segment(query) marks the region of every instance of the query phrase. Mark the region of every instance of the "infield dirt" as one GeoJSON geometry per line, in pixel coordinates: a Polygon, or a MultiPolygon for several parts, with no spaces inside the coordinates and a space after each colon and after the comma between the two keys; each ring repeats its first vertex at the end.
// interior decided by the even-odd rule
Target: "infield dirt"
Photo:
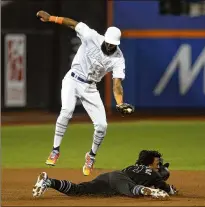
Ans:
{"type": "Polygon", "coordinates": [[[2,206],[205,206],[205,195],[204,191],[205,187],[205,171],[172,171],[168,182],[174,184],[180,191],[179,195],[171,197],[170,201],[162,201],[154,200],[150,198],[139,198],[115,197],[74,197],[63,195],[56,191],[49,189],[42,197],[38,198],[32,198],[32,188],[36,181],[38,174],[43,171],[46,171],[50,177],[69,180],[77,183],[91,180],[96,176],[101,173],[109,171],[110,170],[104,170],[96,169],[91,176],[87,177],[83,176],[81,170],[67,169],[47,168],[42,169],[2,169],[2,206]]]}

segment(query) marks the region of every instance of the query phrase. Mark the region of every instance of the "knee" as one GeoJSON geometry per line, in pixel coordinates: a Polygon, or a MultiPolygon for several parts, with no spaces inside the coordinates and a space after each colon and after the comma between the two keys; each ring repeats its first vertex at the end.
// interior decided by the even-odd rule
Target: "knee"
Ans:
{"type": "Polygon", "coordinates": [[[73,111],[69,109],[64,109],[66,108],[62,109],[61,108],[60,116],[65,117],[63,118],[71,119],[73,114],[73,111]]]}
{"type": "Polygon", "coordinates": [[[107,129],[107,122],[100,122],[97,124],[95,124],[95,129],[97,133],[103,135],[101,136],[105,136],[107,129]]]}
{"type": "Polygon", "coordinates": [[[97,125],[96,130],[106,132],[107,128],[107,123],[106,122],[102,122],[98,124],[97,125]]]}

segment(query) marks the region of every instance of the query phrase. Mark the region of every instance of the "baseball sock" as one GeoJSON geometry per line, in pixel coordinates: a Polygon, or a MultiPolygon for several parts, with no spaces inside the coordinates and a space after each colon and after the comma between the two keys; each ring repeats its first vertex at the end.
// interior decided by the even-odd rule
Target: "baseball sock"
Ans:
{"type": "Polygon", "coordinates": [[[60,152],[60,146],[56,147],[52,147],[54,148],[52,149],[57,151],[60,152]]]}
{"type": "Polygon", "coordinates": [[[96,156],[97,155],[93,153],[92,149],[91,149],[89,154],[92,156],[96,156]]]}
{"type": "Polygon", "coordinates": [[[70,181],[62,180],[53,179],[49,178],[50,179],[47,179],[51,181],[49,186],[47,187],[52,188],[62,193],[67,194],[68,194],[69,190],[70,190],[71,186],[72,185],[70,181]]]}
{"type": "Polygon", "coordinates": [[[62,141],[64,135],[67,128],[68,123],[69,119],[61,114],[60,114],[58,118],[56,123],[55,134],[54,139],[53,150],[57,150],[60,151],[60,145],[62,141]]]}
{"type": "Polygon", "coordinates": [[[103,136],[99,133],[95,131],[94,133],[92,147],[90,153],[90,155],[95,156],[97,153],[98,149],[100,146],[104,138],[104,136],[103,136]]]}

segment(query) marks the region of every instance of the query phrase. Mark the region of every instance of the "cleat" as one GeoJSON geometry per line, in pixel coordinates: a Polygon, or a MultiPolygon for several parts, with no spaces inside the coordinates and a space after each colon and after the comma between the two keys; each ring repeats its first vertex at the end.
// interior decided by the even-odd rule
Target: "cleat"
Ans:
{"type": "Polygon", "coordinates": [[[46,164],[51,166],[55,166],[58,159],[60,155],[60,154],[57,150],[53,150],[50,154],[47,160],[46,159],[46,164]]]}
{"type": "Polygon", "coordinates": [[[93,166],[95,161],[95,157],[92,156],[88,153],[86,153],[85,158],[85,163],[83,167],[83,173],[85,176],[89,176],[91,173],[93,169],[93,166]]]}
{"type": "Polygon", "coordinates": [[[141,190],[141,191],[144,196],[150,196],[155,199],[164,200],[168,200],[170,197],[167,192],[164,192],[166,191],[160,189],[156,189],[145,187],[141,190]]]}
{"type": "Polygon", "coordinates": [[[37,179],[37,181],[32,191],[33,197],[38,197],[44,194],[48,187],[46,182],[48,179],[47,173],[46,172],[42,172],[42,174],[41,172],[37,179]]]}

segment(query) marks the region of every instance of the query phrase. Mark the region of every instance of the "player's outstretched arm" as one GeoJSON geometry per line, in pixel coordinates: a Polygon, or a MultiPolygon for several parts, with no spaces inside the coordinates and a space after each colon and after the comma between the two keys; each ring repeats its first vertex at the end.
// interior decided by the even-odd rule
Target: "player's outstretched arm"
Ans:
{"type": "Polygon", "coordinates": [[[44,11],[39,11],[39,13],[38,11],[36,15],[39,19],[40,18],[41,21],[46,22],[51,22],[59,24],[64,25],[73,29],[75,29],[75,28],[78,23],[78,22],[72,19],[65,17],[52,16],[46,12],[44,11]]]}
{"type": "Polygon", "coordinates": [[[132,104],[124,103],[123,100],[123,93],[122,80],[119,78],[113,78],[113,93],[117,104],[116,107],[119,112],[124,116],[126,114],[132,114],[134,111],[134,106],[130,105],[132,104]]]}
{"type": "Polygon", "coordinates": [[[114,78],[113,81],[113,91],[114,97],[116,101],[117,105],[121,105],[123,102],[123,91],[122,82],[120,78],[114,78]]]}

